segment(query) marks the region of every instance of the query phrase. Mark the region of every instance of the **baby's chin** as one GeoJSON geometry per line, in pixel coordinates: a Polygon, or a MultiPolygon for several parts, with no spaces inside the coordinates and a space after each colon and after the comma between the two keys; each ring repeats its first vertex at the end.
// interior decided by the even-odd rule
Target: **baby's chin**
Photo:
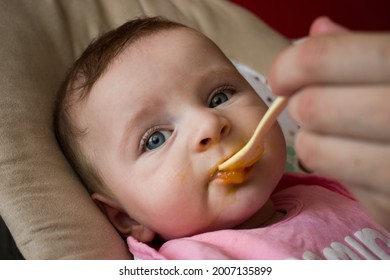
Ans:
{"type": "Polygon", "coordinates": [[[248,220],[247,219],[247,217],[244,217],[240,219],[231,220],[233,219],[223,219],[219,218],[211,223],[197,227],[193,227],[192,229],[188,230],[188,227],[186,231],[179,232],[177,231],[172,231],[165,234],[161,234],[157,235],[162,239],[166,241],[174,239],[183,238],[192,236],[204,233],[209,232],[227,229],[232,229],[248,220]]]}
{"type": "Polygon", "coordinates": [[[254,214],[253,211],[241,211],[241,213],[237,212],[233,215],[227,215],[223,216],[221,215],[217,221],[215,221],[214,225],[210,226],[208,230],[209,231],[221,230],[226,229],[246,229],[258,227],[263,222],[263,218],[256,214],[261,210],[257,209],[254,214]]]}
{"type": "Polygon", "coordinates": [[[236,226],[233,228],[240,229],[249,229],[261,227],[265,225],[274,215],[275,213],[275,209],[272,202],[269,199],[264,205],[264,206],[259,209],[252,215],[236,226]]]}
{"type": "Polygon", "coordinates": [[[233,207],[227,211],[223,212],[214,222],[209,228],[208,231],[214,230],[231,229],[249,229],[261,227],[264,223],[265,225],[269,219],[271,219],[275,212],[275,209],[272,202],[269,200],[264,201],[262,198],[255,200],[251,200],[246,204],[239,207],[233,207]]]}
{"type": "Polygon", "coordinates": [[[178,232],[172,232],[165,234],[158,234],[159,238],[164,241],[194,236],[199,234],[221,230],[230,229],[244,229],[255,228],[259,226],[258,220],[252,218],[254,215],[235,220],[231,220],[219,221],[207,226],[198,228],[194,228],[189,231],[180,233],[178,232]]]}

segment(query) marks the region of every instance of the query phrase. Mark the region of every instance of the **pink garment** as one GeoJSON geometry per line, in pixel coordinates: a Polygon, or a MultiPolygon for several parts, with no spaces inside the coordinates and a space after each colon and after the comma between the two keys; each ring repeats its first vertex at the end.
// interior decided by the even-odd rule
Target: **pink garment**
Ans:
{"type": "Polygon", "coordinates": [[[130,237],[128,239],[128,245],[131,252],[135,257],[142,259],[280,259],[390,259],[390,234],[372,221],[361,209],[359,205],[347,191],[337,183],[320,177],[297,174],[286,174],[282,179],[271,198],[278,210],[287,212],[285,217],[279,222],[267,227],[244,230],[230,229],[204,233],[189,237],[167,241],[157,250],[130,237]]]}

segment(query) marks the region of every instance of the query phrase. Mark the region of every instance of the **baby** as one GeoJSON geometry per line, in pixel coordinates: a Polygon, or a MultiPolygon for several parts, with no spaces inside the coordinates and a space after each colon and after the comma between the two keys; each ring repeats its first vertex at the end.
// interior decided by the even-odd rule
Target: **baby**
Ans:
{"type": "MultiPolygon", "coordinates": [[[[170,258],[324,258],[323,251],[334,242],[358,233],[362,236],[361,243],[379,239],[370,249],[379,258],[390,258],[390,235],[368,218],[349,194],[337,184],[317,177],[304,178],[297,175],[285,175],[282,179],[286,156],[284,137],[279,126],[275,124],[264,140],[265,153],[257,163],[243,170],[218,173],[217,166],[237,151],[248,141],[267,107],[230,61],[214,43],[202,34],[183,25],[160,18],[143,18],[131,21],[103,35],[89,46],[73,66],[59,92],[55,117],[56,135],[65,154],[89,190],[94,200],[122,236],[128,238],[129,249],[136,257],[157,259],[170,258]],[[156,240],[160,241],[156,250],[149,245],[156,240]]],[[[336,256],[354,258],[367,258],[368,254],[348,248],[336,256]]]]}

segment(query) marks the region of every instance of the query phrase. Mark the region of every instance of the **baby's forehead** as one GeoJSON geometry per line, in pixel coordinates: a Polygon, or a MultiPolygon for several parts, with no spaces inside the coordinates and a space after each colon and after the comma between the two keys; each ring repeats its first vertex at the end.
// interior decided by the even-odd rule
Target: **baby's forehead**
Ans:
{"type": "Polygon", "coordinates": [[[221,51],[213,41],[204,34],[197,30],[189,27],[183,26],[175,26],[165,29],[158,30],[155,32],[149,33],[139,37],[135,40],[127,43],[118,56],[122,55],[123,53],[132,49],[141,49],[146,45],[152,46],[156,48],[163,47],[157,43],[163,41],[172,47],[176,47],[180,46],[183,41],[195,43],[208,45],[208,47],[214,47],[221,51]]]}
{"type": "MultiPolygon", "coordinates": [[[[100,94],[105,96],[107,101],[120,95],[131,95],[126,98],[132,98],[134,103],[152,103],[155,99],[160,99],[170,92],[184,90],[187,82],[189,87],[191,83],[197,87],[205,83],[210,73],[216,72],[221,73],[232,72],[232,64],[215,44],[200,32],[189,28],[178,27],[159,31],[139,39],[125,47],[122,51],[108,67],[104,73],[96,82],[91,91],[91,95],[100,94]],[[154,99],[144,99],[145,95],[153,95],[154,99]],[[110,92],[109,96],[106,91],[110,92]]],[[[229,76],[220,74],[218,79],[223,76],[229,76]]]]}

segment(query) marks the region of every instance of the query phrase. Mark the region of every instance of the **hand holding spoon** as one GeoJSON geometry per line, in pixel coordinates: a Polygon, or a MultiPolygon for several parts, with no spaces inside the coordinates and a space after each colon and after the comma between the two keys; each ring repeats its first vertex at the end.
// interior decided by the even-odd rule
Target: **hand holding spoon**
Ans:
{"type": "Polygon", "coordinates": [[[264,151],[263,140],[265,136],[273,125],[279,115],[283,110],[286,106],[288,101],[288,97],[278,97],[269,108],[263,117],[260,121],[254,133],[246,145],[231,157],[227,160],[218,166],[218,170],[230,170],[242,168],[250,166],[254,164],[262,155],[264,151]]]}

